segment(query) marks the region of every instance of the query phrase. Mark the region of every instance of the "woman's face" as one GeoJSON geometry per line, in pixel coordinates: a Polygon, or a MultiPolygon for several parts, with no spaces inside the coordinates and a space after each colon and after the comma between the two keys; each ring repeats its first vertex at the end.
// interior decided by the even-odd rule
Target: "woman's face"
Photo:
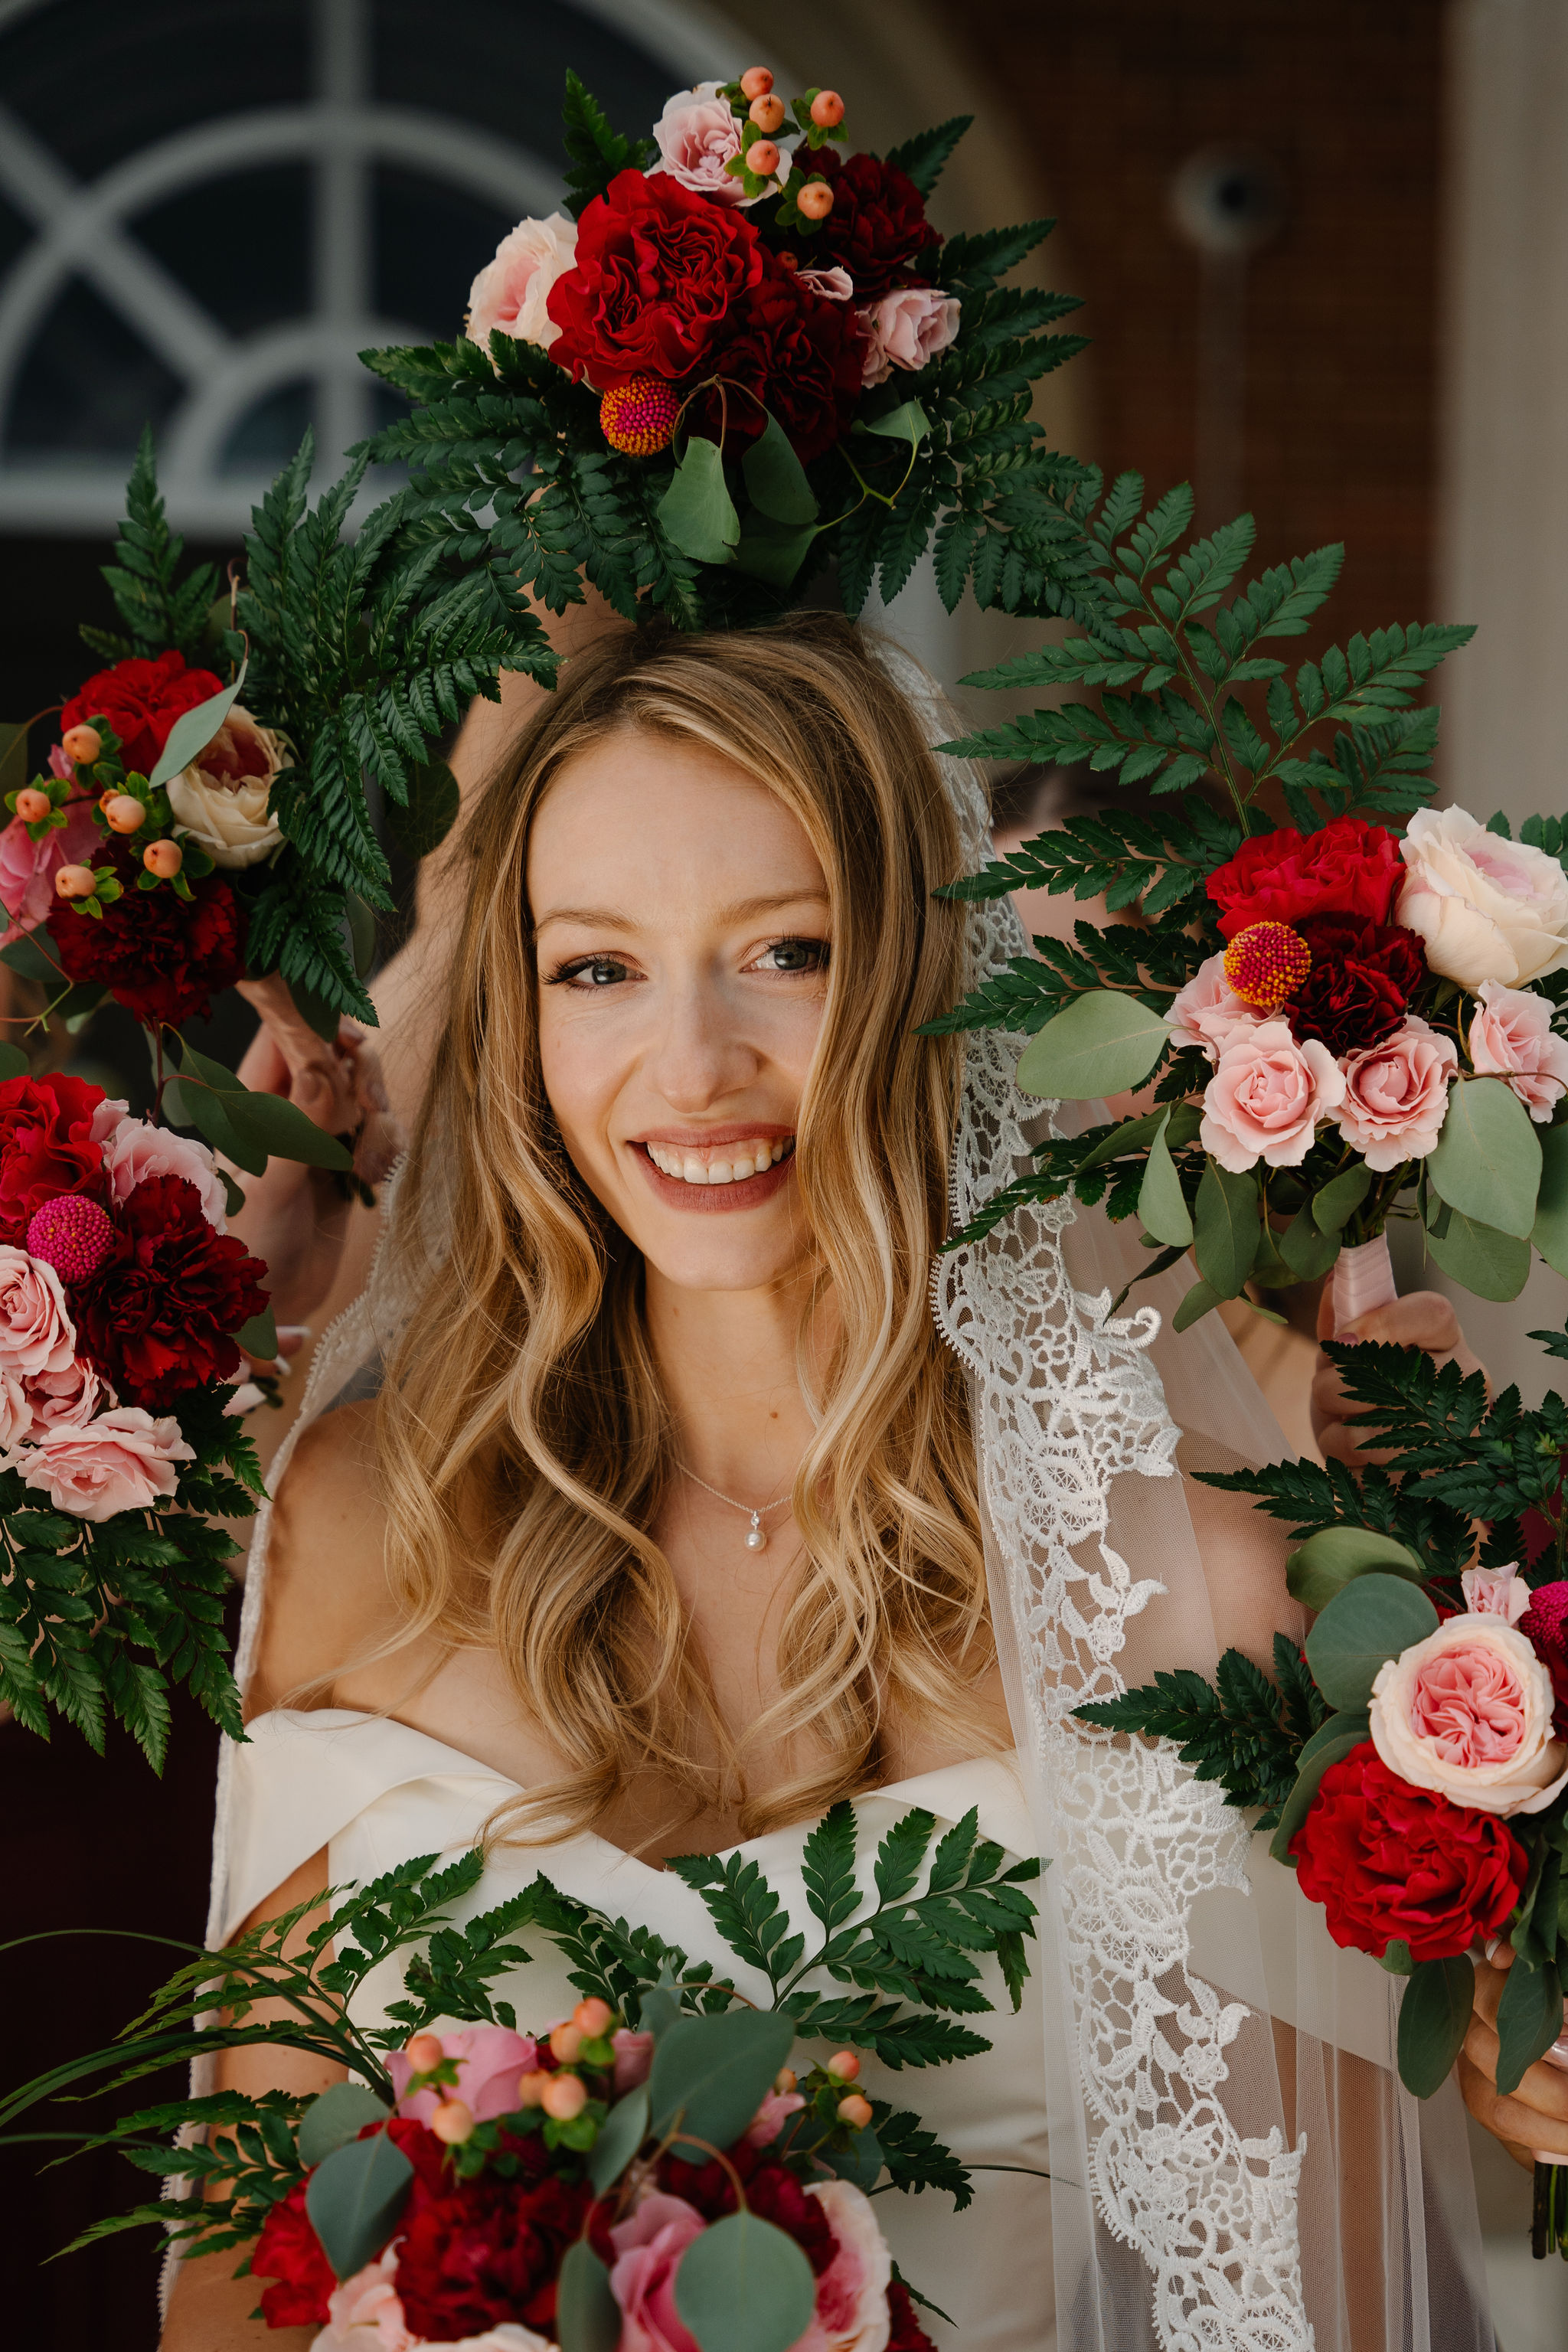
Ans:
{"type": "Polygon", "coordinates": [[[826,877],[804,830],[778,799],[726,759],[701,747],[628,729],[567,762],[546,793],[531,827],[527,892],[535,935],[543,1081],[566,1148],[580,1176],[650,1265],[678,1287],[739,1291],[773,1284],[796,1272],[808,1254],[793,1161],[799,1106],[823,1016],[830,942],[826,877]]]}

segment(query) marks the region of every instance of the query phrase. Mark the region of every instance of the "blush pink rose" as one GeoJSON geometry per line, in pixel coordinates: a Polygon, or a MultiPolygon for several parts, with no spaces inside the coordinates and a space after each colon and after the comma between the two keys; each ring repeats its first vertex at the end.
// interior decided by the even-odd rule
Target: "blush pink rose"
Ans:
{"type": "Polygon", "coordinates": [[[549,349],[562,331],[547,311],[548,296],[556,280],[574,265],[576,241],[575,224],[557,213],[542,220],[523,219],[500,242],[494,258],[478,273],[470,290],[466,330],[468,337],[488,352],[490,333],[497,329],[516,340],[549,349]]]}
{"type": "Polygon", "coordinates": [[[0,1466],[15,1466],[9,1458],[16,1447],[31,1435],[34,1424],[34,1409],[22,1377],[0,1367],[0,1466]]]}
{"type": "Polygon", "coordinates": [[[1500,982],[1488,981],[1477,992],[1479,1003],[1469,1031],[1470,1060],[1478,1074],[1504,1076],[1536,1123],[1549,1124],[1555,1106],[1568,1084],[1568,1042],[1554,1035],[1551,1028],[1552,1004],[1540,994],[1508,988],[1500,982]]]}
{"type": "Polygon", "coordinates": [[[483,2025],[440,2033],[443,2054],[458,2065],[457,2083],[438,2090],[427,2087],[405,2096],[413,2068],[405,2052],[392,2053],[385,2062],[398,2096],[398,2113],[426,2125],[442,2100],[455,2098],[466,2104],[478,2122],[517,2112],[519,2077],[538,2069],[540,2044],[535,2039],[499,2025],[483,2025]]]}
{"type": "Polygon", "coordinates": [[[814,2322],[790,2352],[884,2352],[891,2331],[888,2293],[891,2278],[891,2255],[867,2196],[858,2188],[843,2179],[811,2184],[805,2192],[823,2204],[837,2243],[833,2259],[817,2279],[814,2322]]]}
{"type": "Polygon", "coordinates": [[[1207,959],[1175,997],[1166,1015],[1173,1045],[1179,1048],[1195,1048],[1204,1052],[1212,1066],[1217,1064],[1220,1053],[1237,1034],[1258,1029],[1261,1018],[1235,993],[1225,976],[1223,952],[1207,959]]]}
{"type": "Polygon", "coordinates": [[[1246,1172],[1261,1159],[1270,1167],[1300,1165],[1311,1147],[1317,1121],[1335,1110],[1344,1092],[1344,1080],[1327,1049],[1316,1039],[1298,1044],[1286,1022],[1271,1020],[1234,1036],[1225,1045],[1204,1097],[1201,1139],[1205,1150],[1230,1172],[1246,1172]]]}
{"type": "Polygon", "coordinates": [[[1435,1790],[1457,1805],[1501,1816],[1541,1811],[1568,1782],[1568,1748],[1552,1739],[1554,1698],[1551,1675],[1524,1634],[1498,1615],[1468,1613],[1446,1620],[1435,1633],[1379,1668],[1369,1707],[1372,1740],[1387,1769],[1410,1784],[1435,1790]]]}
{"type": "MultiPolygon", "coordinates": [[[[729,160],[742,151],[742,126],[716,81],[706,81],[669,98],[653,131],[661,159],[648,168],[648,177],[666,172],[684,187],[721,204],[738,205],[747,203],[741,180],[725,170],[729,160]]],[[[779,170],[763,193],[776,192],[790,174],[790,152],[777,140],[781,149],[779,170]]]]}
{"type": "Polygon", "coordinates": [[[1460,1580],[1469,1614],[1497,1616],[1510,1625],[1517,1625],[1531,1605],[1531,1592],[1519,1574],[1516,1562],[1493,1569],[1479,1567],[1464,1570],[1460,1580]]]}
{"type": "Polygon", "coordinates": [[[917,372],[953,342],[959,329],[960,301],[935,289],[902,289],[889,293],[858,311],[868,339],[864,360],[863,383],[868,388],[885,382],[894,368],[917,372]]]}
{"type": "Polygon", "coordinates": [[[13,1246],[0,1246],[0,1368],[20,1380],[38,1373],[65,1371],[75,1361],[76,1332],[56,1268],[13,1246]]]}
{"type": "Polygon", "coordinates": [[[1447,1110],[1449,1083],[1458,1070],[1458,1055],[1453,1043],[1411,1014],[1398,1029],[1373,1045],[1352,1052],[1343,1060],[1344,1095],[1336,1119],[1342,1137],[1373,1171],[1387,1171],[1406,1160],[1427,1156],[1435,1147],[1447,1110]]]}
{"type": "Polygon", "coordinates": [[[683,2199],[657,2191],[645,2198],[629,2219],[609,2232],[617,2258],[611,2272],[610,2286],[624,2316],[618,2352],[700,2352],[700,2347],[680,2319],[675,2303],[675,2280],[684,2251],[707,2227],[700,2214],[683,2199]]]}
{"type": "Polygon", "coordinates": [[[837,265],[827,268],[804,268],[797,271],[797,282],[825,299],[837,301],[849,301],[854,294],[853,279],[846,269],[837,265]]]}
{"type": "Polygon", "coordinates": [[[115,1406],[115,1392],[103,1380],[96,1368],[85,1359],[76,1358],[65,1369],[35,1374],[22,1382],[31,1415],[31,1435],[36,1439],[53,1428],[82,1428],[100,1412],[115,1406]]]}
{"type": "MultiPolygon", "coordinates": [[[[333,2290],[329,2299],[330,2325],[315,2336],[311,2352],[410,2352],[430,2340],[417,2337],[409,2330],[395,2286],[397,2253],[395,2246],[333,2290]]],[[[450,2341],[443,2352],[556,2352],[552,2341],[517,2323],[502,2322],[480,2334],[450,2341]]]]}
{"type": "Polygon", "coordinates": [[[129,1110],[128,1101],[106,1098],[94,1110],[90,1130],[90,1141],[100,1145],[109,1141],[121,1121],[126,1118],[129,1110]]]}
{"type": "Polygon", "coordinates": [[[0,910],[10,919],[0,939],[0,946],[9,945],[47,920],[57,906],[55,875],[63,865],[91,862],[102,845],[87,803],[73,807],[65,827],[50,830],[35,845],[21,819],[14,819],[0,831],[0,910]]]}
{"type": "Polygon", "coordinates": [[[68,1425],[52,1428],[16,1465],[26,1484],[47,1493],[57,1509],[100,1523],[123,1511],[146,1509],[176,1493],[175,1462],[195,1459],[195,1450],[182,1439],[178,1423],[172,1416],[155,1420],[142,1407],[117,1407],[81,1428],[68,1425]]]}
{"type": "Polygon", "coordinates": [[[113,1129],[104,1150],[104,1163],[115,1202],[123,1202],[137,1186],[153,1177],[175,1176],[193,1184],[200,1198],[204,1216],[218,1234],[226,1233],[226,1195],[211,1150],[193,1139],[184,1138],[138,1118],[123,1118],[113,1129]]]}
{"type": "Polygon", "coordinates": [[[651,2032],[636,2032],[623,2027],[616,2030],[612,2037],[614,2058],[614,2087],[617,2096],[638,2086],[647,2079],[650,2070],[655,2038],[651,2032]]]}

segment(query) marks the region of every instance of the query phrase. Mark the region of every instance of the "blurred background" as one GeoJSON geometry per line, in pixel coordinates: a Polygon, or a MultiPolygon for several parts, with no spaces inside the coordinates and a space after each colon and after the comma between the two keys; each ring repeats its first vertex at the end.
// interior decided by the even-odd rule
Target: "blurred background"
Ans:
{"type": "MultiPolygon", "coordinates": [[[[1568,6],[1560,0],[797,0],[786,12],[755,0],[0,0],[0,717],[19,719],[70,692],[90,667],[77,624],[114,624],[97,567],[106,559],[138,433],[152,421],[170,514],[197,552],[228,561],[260,489],[313,425],[324,482],[384,412],[360,349],[458,331],[469,280],[518,216],[553,210],[561,193],[560,95],[570,63],[622,129],[643,131],[678,85],[767,62],[785,83],[840,88],[856,144],[877,148],[962,110],[976,118],[932,205],[944,231],[1052,214],[1060,226],[1037,259],[1042,279],[1080,296],[1090,351],[1042,387],[1037,414],[1060,446],[1163,488],[1191,479],[1203,525],[1252,510],[1260,565],[1341,540],[1348,556],[1324,636],[1433,617],[1480,623],[1479,640],[1443,674],[1445,791],[1482,815],[1564,804],[1553,676],[1568,635],[1568,6]]],[[[66,1730],[47,1745],[0,1726],[7,1920],[34,1928],[123,1925],[184,1937],[202,1931],[214,1739],[189,1707],[178,1712],[164,1783],[121,1740],[100,1760],[66,1730]]],[[[111,2338],[127,2352],[155,2342],[153,2233],[114,2240],[39,2272],[34,2261],[133,2191],[129,2171],[92,2157],[37,2179],[35,2150],[0,2151],[14,2340],[64,2352],[111,2338]]],[[[68,1941],[0,1958],[0,2010],[31,2062],[106,2038],[165,1965],[147,1946],[68,1941]]],[[[1480,2187],[1505,2352],[1556,2352],[1568,2317],[1568,2269],[1528,2261],[1528,2187],[1487,2144],[1480,2187]]],[[[942,609],[928,572],[900,596],[889,623],[946,682],[1038,640],[1039,625],[942,609]]],[[[1545,1367],[1523,1334],[1568,1313],[1568,1286],[1541,1268],[1513,1307],[1461,1301],[1465,1328],[1495,1376],[1541,1394],[1545,1367]]],[[[79,1066],[139,1089],[141,1048],[105,1021],[75,1041],[79,1066]]],[[[1014,784],[1003,812],[1016,835],[1067,811],[1072,786],[1032,778],[1014,784]]]]}

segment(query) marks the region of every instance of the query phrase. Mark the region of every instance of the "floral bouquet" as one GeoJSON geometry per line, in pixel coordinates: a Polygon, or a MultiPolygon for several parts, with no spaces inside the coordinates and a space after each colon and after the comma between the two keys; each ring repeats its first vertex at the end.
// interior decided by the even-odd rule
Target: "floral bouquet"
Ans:
{"type": "Polygon", "coordinates": [[[970,2176],[919,2120],[858,2088],[863,2050],[896,2069],[952,2063],[991,2047],[966,2021],[993,2007],[979,1978],[989,1955],[1018,2007],[1035,1907],[1022,1887],[1039,1870],[980,1838],[973,1811],[938,1839],[930,1812],[910,1811],[878,1843],[872,1898],[858,1885],[857,1817],[840,1802],[810,1832],[804,1860],[810,1928],[797,1930],[756,1865],[735,1855],[679,1857],[669,1865],[700,1893],[724,1942],[767,1990],[755,2001],[676,1947],[563,1895],[542,1877],[500,1906],[455,1927],[449,1914],[482,1874],[478,1853],[439,1870],[417,1858],[342,1900],[285,1956],[311,1904],[210,1953],[198,1950],[113,2048],[62,2065],[0,2101],[0,2126],[98,2072],[123,2084],[182,2058],[265,2042],[341,2060],[355,2077],[316,2097],[219,2092],[136,2112],[97,2138],[188,2194],[95,2224],[84,2240],[151,2221],[184,2250],[243,2249],[270,2326],[316,2326],[320,2352],[458,2343],[487,2352],[929,2352],[913,2288],[897,2274],[869,2199],[881,2188],[944,2189],[967,2205],[970,2176]],[[584,1999],[546,2035],[523,2033],[493,1981],[527,1963],[530,1933],[562,1948],[584,1999]],[[357,2025],[353,1996],[371,1971],[400,1949],[413,1952],[385,2027],[357,2025]],[[265,2027],[246,2022],[249,2005],[282,1991],[290,2014],[265,2027]]]}
{"type": "Polygon", "coordinates": [[[1139,912],[1135,920],[1078,924],[1071,943],[1045,939],[937,1026],[1003,1025],[1033,1033],[1017,1066],[1020,1087],[1045,1098],[1092,1099],[1153,1087],[1127,1118],[1039,1146],[1036,1171],[997,1195],[970,1233],[984,1232],[1017,1205],[1068,1191],[1142,1222],[1154,1272],[1194,1252],[1197,1277],[1174,1318],[1180,1328],[1224,1299],[1335,1273],[1339,1324],[1394,1296],[1384,1231],[1390,1214],[1415,1220],[1436,1263],[1480,1297],[1511,1300],[1524,1285],[1533,1248],[1568,1273],[1568,833],[1557,818],[1529,818],[1516,842],[1506,819],[1429,809],[1437,711],[1415,705],[1426,674],[1471,632],[1436,625],[1382,630],[1288,670],[1264,646],[1301,633],[1331,588],[1342,552],[1334,547],[1268,572],[1225,602],[1251,547],[1250,518],[1178,551],[1192,497],[1174,491],[1142,520],[1141,483],[1128,476],[1105,498],[1072,501],[1098,575],[1087,632],[971,682],[1097,688],[1099,701],[1075,700],[949,747],[965,752],[1083,761],[1147,787],[1154,813],[1081,816],[952,887],[955,898],[986,898],[1040,885],[1139,912]]]}
{"type": "Polygon", "coordinates": [[[205,1145],[127,1115],[127,1106],[68,1074],[29,1077],[19,1048],[0,1046],[13,1072],[0,1086],[0,1689],[20,1723],[47,1738],[52,1706],[101,1748],[106,1713],[117,1715],[160,1769],[168,1735],[168,1681],[184,1681],[223,1727],[239,1736],[238,1697],[227,1669],[222,1620],[231,1540],[210,1515],[249,1516],[261,1487],[253,1450],[236,1416],[247,1406],[244,1357],[277,1355],[263,1266],[225,1229],[227,1185],[205,1145]]]}

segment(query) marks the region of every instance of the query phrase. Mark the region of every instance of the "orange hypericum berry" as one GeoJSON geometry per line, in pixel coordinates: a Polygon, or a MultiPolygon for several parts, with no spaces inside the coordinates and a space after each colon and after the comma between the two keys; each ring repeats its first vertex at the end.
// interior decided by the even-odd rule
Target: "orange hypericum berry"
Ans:
{"type": "Polygon", "coordinates": [[[440,2038],[429,2032],[419,2032],[412,2036],[405,2045],[405,2053],[415,2073],[424,2074],[430,2072],[441,2063],[445,2055],[440,2038]]]}
{"type": "Polygon", "coordinates": [[[833,208],[833,189],[825,180],[811,180],[800,190],[795,199],[798,211],[806,219],[816,221],[826,219],[833,208]]]}
{"type": "Polygon", "coordinates": [[[23,822],[30,824],[41,822],[49,815],[52,806],[48,794],[37,787],[23,787],[16,795],[16,814],[23,822]]]}
{"type": "Polygon", "coordinates": [[[587,2087],[579,2075],[569,2073],[557,2073],[548,2077],[540,2101],[546,2114],[556,2121],[571,2121],[581,2114],[588,2100],[587,2087]]]}
{"type": "Polygon", "coordinates": [[[819,91],[812,102],[810,110],[812,121],[820,128],[835,128],[843,121],[846,110],[845,101],[836,90],[824,89],[819,91]]]}
{"type": "Polygon", "coordinates": [[[773,2085],[775,2093],[784,2095],[794,2092],[797,2086],[797,2077],[794,2070],[785,2065],[775,2076],[773,2085]]]}
{"type": "Polygon", "coordinates": [[[1251,1008],[1268,1015],[1279,1011],[1302,985],[1311,971],[1311,951],[1307,940],[1289,926],[1273,920],[1249,926],[1232,940],[1224,955],[1224,974],[1234,992],[1251,1008]]]}
{"type": "Polygon", "coordinates": [[[740,88],[749,101],[771,92],[773,87],[774,78],[771,70],[763,67],[754,67],[746,70],[740,78],[740,88]]]}
{"type": "Polygon", "coordinates": [[[601,2038],[614,2021],[615,2011],[602,1999],[589,1997],[579,2002],[570,2021],[579,2028],[584,2038],[592,2040],[601,2038]]]}
{"type": "Polygon", "coordinates": [[[475,2117],[466,2103],[458,2099],[449,2099],[437,2105],[430,2117],[429,2129],[447,2145],[460,2145],[471,2137],[475,2127],[475,2117]]]}
{"type": "Polygon", "coordinates": [[[171,879],[180,872],[184,862],[183,851],[178,842],[164,838],[149,843],[142,852],[142,862],[145,868],[160,879],[171,879]]]}
{"type": "Polygon", "coordinates": [[[98,759],[102,748],[102,739],[99,730],[90,726],[83,724],[68,729],[62,737],[61,747],[67,757],[79,765],[90,764],[98,759]]]}
{"type": "Polygon", "coordinates": [[[649,457],[668,446],[679,412],[679,398],[666,380],[650,375],[640,375],[604,394],[600,411],[601,427],[610,446],[626,455],[649,457]]]}
{"type": "Polygon", "coordinates": [[[528,2109],[541,2105],[545,2088],[553,2078],[552,2074],[542,2069],[526,2072],[520,2077],[517,2092],[517,2103],[520,2109],[528,2109]]]}
{"type": "Polygon", "coordinates": [[[861,2061],[853,2051],[842,2050],[826,2061],[826,2071],[837,2081],[849,2082],[856,2080],[859,2074],[861,2061]]]}
{"type": "Polygon", "coordinates": [[[142,825],[148,814],[147,807],[132,794],[119,793],[112,796],[105,803],[103,812],[111,829],[121,834],[130,834],[142,825]]]}
{"type": "Polygon", "coordinates": [[[859,2093],[852,2093],[838,2103],[837,2112],[838,2121],[855,2129],[864,2129],[872,2122],[873,2111],[868,2101],[859,2093]]]}
{"type": "Polygon", "coordinates": [[[55,877],[55,888],[58,895],[67,900],[91,898],[96,890],[96,878],[91,867],[79,864],[63,866],[58,869],[55,877]]]}
{"type": "Polygon", "coordinates": [[[753,100],[749,109],[750,119],[763,134],[771,136],[781,128],[785,119],[785,109],[783,101],[776,95],[766,93],[753,100]]]}
{"type": "Polygon", "coordinates": [[[549,2042],[552,2053],[561,2064],[569,2064],[575,2060],[584,2040],[587,2038],[583,2030],[574,2021],[567,2021],[555,2026],[550,2034],[549,2042]]]}
{"type": "Polygon", "coordinates": [[[771,138],[757,139],[746,152],[745,161],[750,170],[759,177],[768,178],[777,170],[780,161],[780,150],[771,138]]]}

